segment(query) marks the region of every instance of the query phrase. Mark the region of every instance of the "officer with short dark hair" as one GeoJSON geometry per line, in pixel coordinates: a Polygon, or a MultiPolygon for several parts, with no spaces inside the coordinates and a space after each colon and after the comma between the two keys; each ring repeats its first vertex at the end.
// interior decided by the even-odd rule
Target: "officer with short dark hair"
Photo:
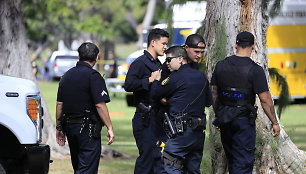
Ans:
{"type": "MultiPolygon", "coordinates": [[[[192,34],[188,36],[185,42],[185,45],[183,45],[187,53],[188,58],[187,63],[191,65],[192,68],[199,69],[199,68],[198,64],[201,59],[202,58],[206,47],[204,39],[201,35],[197,34],[192,34]]],[[[167,66],[166,61],[162,66],[162,75],[161,80],[162,80],[169,76],[171,72],[169,70],[167,66]]]]}
{"type": "Polygon", "coordinates": [[[261,102],[262,107],[273,125],[274,137],[279,135],[280,129],[276,116],[272,100],[270,95],[268,86],[264,71],[262,68],[250,59],[252,51],[255,47],[253,34],[246,32],[242,32],[237,35],[236,42],[236,55],[231,56],[217,63],[211,79],[211,87],[213,98],[213,106],[216,116],[216,118],[213,123],[215,125],[220,129],[221,135],[221,140],[227,157],[229,173],[232,174],[251,174],[253,169],[255,145],[256,133],[256,129],[255,122],[257,114],[257,108],[254,107],[256,94],[257,94],[261,102]]]}
{"type": "Polygon", "coordinates": [[[164,55],[164,52],[167,48],[168,40],[169,36],[168,32],[158,28],[151,30],[148,36],[148,48],[144,51],[144,55],[137,58],[131,65],[127,74],[124,86],[125,90],[129,92],[133,92],[134,98],[134,103],[136,107],[136,111],[132,121],[133,132],[139,152],[139,156],[136,160],[134,174],[149,174],[153,173],[160,174],[164,172],[160,157],[160,148],[158,148],[156,144],[159,139],[159,133],[162,128],[159,123],[155,110],[157,110],[156,106],[153,106],[152,100],[150,96],[151,85],[158,71],[161,68],[161,64],[157,57],[164,55]]]}
{"type": "Polygon", "coordinates": [[[203,56],[205,49],[206,45],[205,44],[204,38],[201,35],[197,34],[192,34],[187,37],[184,47],[185,47],[189,60],[188,58],[188,63],[193,67],[197,69],[198,69],[198,64],[203,56]]]}
{"type": "Polygon", "coordinates": [[[85,42],[78,48],[79,56],[79,60],[76,65],[65,73],[60,82],[57,95],[56,114],[56,137],[57,143],[61,146],[65,146],[65,135],[69,143],[72,165],[75,173],[78,174],[84,173],[89,174],[93,174],[98,172],[99,161],[101,153],[101,134],[102,125],[105,124],[107,128],[108,146],[114,141],[114,134],[106,103],[110,101],[107,89],[104,80],[98,72],[92,68],[97,61],[99,50],[97,46],[89,42],[85,42]]]}
{"type": "Polygon", "coordinates": [[[161,76],[161,72],[159,71],[151,87],[151,96],[156,102],[165,97],[166,98],[169,109],[168,113],[166,114],[165,127],[169,138],[162,153],[162,159],[164,163],[165,170],[170,174],[179,173],[200,173],[200,165],[202,160],[205,135],[204,131],[206,124],[205,106],[209,107],[212,102],[208,81],[203,73],[191,67],[187,62],[188,57],[185,49],[181,46],[172,46],[166,52],[166,62],[168,67],[171,72],[170,76],[160,82],[161,76]]]}

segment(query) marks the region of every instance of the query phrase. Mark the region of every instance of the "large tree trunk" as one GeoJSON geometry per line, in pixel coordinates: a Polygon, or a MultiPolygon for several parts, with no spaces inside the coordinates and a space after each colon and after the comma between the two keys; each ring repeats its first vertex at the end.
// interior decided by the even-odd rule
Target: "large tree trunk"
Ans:
{"type": "MultiPolygon", "coordinates": [[[[256,47],[251,57],[255,62],[262,66],[265,71],[267,79],[269,79],[267,58],[266,43],[267,20],[263,16],[263,2],[260,0],[247,0],[219,1],[209,0],[207,4],[206,23],[205,29],[206,29],[204,38],[207,38],[207,43],[208,53],[207,58],[208,76],[210,80],[216,62],[225,58],[225,56],[233,55],[235,52],[235,43],[236,35],[242,31],[248,31],[254,34],[256,47]]],[[[298,149],[292,142],[283,129],[281,129],[281,133],[279,137],[273,138],[271,134],[271,123],[264,113],[259,101],[257,97],[256,105],[259,107],[257,122],[257,137],[254,169],[253,173],[306,173],[306,155],[304,151],[298,149]]],[[[212,162],[212,173],[220,174],[227,173],[227,169],[226,158],[221,143],[219,133],[210,122],[214,119],[214,114],[211,108],[210,117],[209,116],[210,128],[211,156],[212,162]]]]}
{"type": "MultiPolygon", "coordinates": [[[[23,13],[21,9],[21,0],[0,0],[0,73],[2,74],[14,76],[32,80],[36,81],[33,73],[29,56],[25,30],[24,25],[23,13]]],[[[55,126],[53,121],[50,116],[45,100],[42,97],[42,105],[45,111],[44,119],[43,138],[43,142],[47,143],[51,148],[51,155],[54,157],[58,157],[68,152],[67,148],[60,147],[56,144],[55,137],[55,126]]]]}

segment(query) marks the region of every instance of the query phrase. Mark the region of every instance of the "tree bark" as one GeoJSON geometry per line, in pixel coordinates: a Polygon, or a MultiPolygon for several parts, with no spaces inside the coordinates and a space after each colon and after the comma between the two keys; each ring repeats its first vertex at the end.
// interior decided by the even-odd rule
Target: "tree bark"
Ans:
{"type": "MultiPolygon", "coordinates": [[[[208,0],[207,5],[206,22],[204,38],[207,38],[207,60],[208,78],[211,79],[212,74],[215,64],[226,57],[235,54],[235,43],[236,35],[242,31],[248,31],[254,34],[256,47],[252,54],[251,59],[261,66],[262,66],[266,74],[267,79],[269,79],[268,70],[266,43],[267,20],[263,16],[263,2],[259,0],[246,0],[220,1],[208,0]]],[[[292,142],[283,129],[281,129],[281,133],[279,137],[273,138],[271,134],[271,123],[264,113],[258,98],[257,97],[256,104],[259,108],[257,122],[257,137],[254,169],[252,173],[265,173],[269,174],[280,173],[306,173],[306,155],[304,151],[298,149],[292,142]]],[[[219,133],[211,123],[214,118],[214,114],[211,108],[209,117],[210,129],[211,155],[212,161],[212,173],[220,174],[227,173],[227,169],[226,158],[221,143],[219,133]]]]}

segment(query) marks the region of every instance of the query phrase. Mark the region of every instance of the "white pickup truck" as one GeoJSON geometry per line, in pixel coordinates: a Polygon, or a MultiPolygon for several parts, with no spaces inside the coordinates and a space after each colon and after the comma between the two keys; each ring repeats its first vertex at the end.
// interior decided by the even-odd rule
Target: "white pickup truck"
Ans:
{"type": "Polygon", "coordinates": [[[41,144],[43,122],[42,118],[43,114],[43,110],[41,106],[41,98],[39,89],[35,83],[29,80],[8,76],[0,75],[0,139],[0,174],[12,173],[15,174],[43,174],[48,173],[50,158],[50,147],[47,145],[41,144]]]}

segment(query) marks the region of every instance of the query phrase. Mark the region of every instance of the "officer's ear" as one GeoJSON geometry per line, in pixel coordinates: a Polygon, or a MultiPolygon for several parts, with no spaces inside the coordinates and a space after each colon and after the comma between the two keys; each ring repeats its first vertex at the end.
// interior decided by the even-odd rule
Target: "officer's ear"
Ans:
{"type": "Polygon", "coordinates": [[[181,57],[180,55],[179,59],[179,63],[182,64],[184,60],[182,55],[181,57]]]}
{"type": "Polygon", "coordinates": [[[252,45],[252,50],[256,49],[255,48],[255,44],[252,45]]]}
{"type": "Polygon", "coordinates": [[[152,39],[149,46],[155,47],[153,46],[155,46],[155,42],[157,42],[153,39],[152,39]]]}

